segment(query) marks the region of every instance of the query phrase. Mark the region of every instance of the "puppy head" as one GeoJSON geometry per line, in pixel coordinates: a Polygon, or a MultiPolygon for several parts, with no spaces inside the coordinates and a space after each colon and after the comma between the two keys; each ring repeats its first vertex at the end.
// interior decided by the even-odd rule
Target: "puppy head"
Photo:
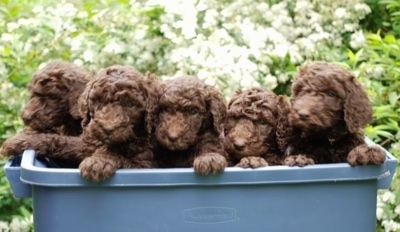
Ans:
{"type": "Polygon", "coordinates": [[[295,127],[301,128],[304,131],[314,131],[325,130],[343,124],[345,124],[350,132],[354,132],[365,126],[372,118],[372,108],[368,98],[365,92],[352,74],[343,68],[335,64],[324,62],[313,62],[301,68],[299,74],[295,79],[292,85],[292,109],[289,115],[289,121],[295,127]]]}
{"type": "Polygon", "coordinates": [[[228,112],[225,127],[224,147],[227,152],[236,159],[248,156],[261,156],[269,151],[271,146],[275,146],[275,136],[278,113],[278,109],[277,96],[273,93],[257,87],[254,87],[246,90],[237,90],[228,104],[228,112]]]}
{"type": "Polygon", "coordinates": [[[149,136],[150,132],[149,126],[151,117],[149,114],[152,113],[156,100],[155,90],[157,84],[156,79],[150,76],[146,76],[129,66],[114,65],[99,71],[92,81],[89,82],[79,101],[80,111],[83,116],[82,124],[85,134],[105,143],[110,144],[125,142],[138,137],[149,136]]]}
{"type": "Polygon", "coordinates": [[[223,125],[226,115],[226,106],[220,93],[214,88],[205,84],[204,82],[195,77],[189,76],[182,76],[172,80],[164,81],[162,89],[160,93],[159,110],[155,135],[158,142],[164,147],[171,150],[185,150],[197,143],[202,134],[211,132],[217,136],[222,133],[223,125]]]}
{"type": "Polygon", "coordinates": [[[90,74],[83,69],[71,63],[59,61],[53,61],[35,73],[32,78],[28,86],[29,91],[31,96],[29,101],[22,110],[21,116],[26,126],[30,127],[34,130],[42,132],[52,130],[57,127],[69,124],[69,121],[74,120],[80,121],[81,118],[78,111],[77,101],[80,95],[83,91],[88,80],[89,82],[90,74]]]}

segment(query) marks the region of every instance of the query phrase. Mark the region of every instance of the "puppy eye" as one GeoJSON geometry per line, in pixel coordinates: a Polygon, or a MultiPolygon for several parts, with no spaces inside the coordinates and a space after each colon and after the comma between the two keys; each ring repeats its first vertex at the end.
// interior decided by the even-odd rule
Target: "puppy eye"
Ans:
{"type": "Polygon", "coordinates": [[[336,94],[332,91],[328,91],[324,93],[326,94],[325,95],[329,97],[336,97],[336,94]]]}
{"type": "Polygon", "coordinates": [[[159,112],[162,112],[171,114],[176,111],[176,109],[175,111],[172,107],[162,106],[161,106],[159,110],[161,111],[159,112]]]}
{"type": "Polygon", "coordinates": [[[198,110],[192,109],[193,110],[189,110],[189,114],[192,115],[197,115],[199,113],[198,110]]]}
{"type": "Polygon", "coordinates": [[[258,123],[260,125],[266,125],[269,123],[265,120],[259,120],[258,123]]]}

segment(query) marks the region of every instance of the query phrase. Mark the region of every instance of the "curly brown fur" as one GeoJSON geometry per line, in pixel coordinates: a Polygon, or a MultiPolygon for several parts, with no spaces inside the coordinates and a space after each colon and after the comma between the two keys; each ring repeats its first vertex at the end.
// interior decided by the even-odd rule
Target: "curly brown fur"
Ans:
{"type": "Polygon", "coordinates": [[[370,146],[368,152],[364,152],[366,145],[364,139],[363,129],[372,119],[372,108],[366,93],[355,77],[350,72],[339,66],[331,63],[316,61],[300,68],[299,74],[294,80],[292,87],[291,109],[287,111],[288,116],[287,120],[281,120],[279,128],[287,128],[277,133],[281,146],[285,148],[287,156],[283,163],[291,166],[295,165],[302,166],[309,164],[347,162],[351,165],[380,164],[386,160],[385,152],[377,146],[370,146]]]}
{"type": "Polygon", "coordinates": [[[257,87],[253,87],[245,90],[237,90],[228,104],[228,114],[225,128],[224,147],[228,154],[233,165],[246,168],[249,167],[254,168],[271,165],[277,165],[281,164],[283,155],[278,146],[276,139],[276,133],[279,114],[279,105],[284,101],[279,101],[279,97],[273,93],[264,89],[257,87]]]}
{"type": "Polygon", "coordinates": [[[86,152],[91,155],[84,159],[79,167],[82,177],[96,181],[104,180],[109,178],[120,168],[149,168],[154,167],[153,160],[152,146],[150,140],[151,133],[157,101],[158,82],[156,78],[150,74],[144,75],[136,70],[132,67],[128,66],[115,65],[99,71],[92,81],[89,82],[79,101],[80,106],[80,110],[83,116],[82,126],[83,128],[82,140],[86,147],[86,152]]]}
{"type": "Polygon", "coordinates": [[[73,136],[81,134],[81,117],[78,109],[77,100],[84,89],[86,84],[90,78],[90,74],[81,68],[69,62],[53,61],[35,73],[28,86],[29,91],[31,96],[29,101],[22,110],[21,115],[25,125],[34,131],[44,133],[54,133],[73,136]]]}
{"type": "Polygon", "coordinates": [[[221,95],[217,89],[192,76],[181,76],[172,80],[164,81],[160,95],[158,116],[155,128],[155,134],[157,145],[156,159],[159,167],[163,168],[182,167],[194,167],[195,173],[203,175],[221,173],[227,165],[227,156],[223,148],[222,140],[223,126],[226,116],[226,105],[221,95]]]}
{"type": "MultiPolygon", "coordinates": [[[[37,151],[41,151],[54,146],[53,141],[50,137],[55,136],[57,139],[63,136],[67,138],[71,136],[78,136],[82,133],[81,125],[82,118],[79,113],[77,102],[80,95],[83,91],[87,82],[89,81],[91,74],[85,70],[69,62],[57,61],[52,61],[34,74],[28,86],[30,96],[30,100],[23,108],[21,114],[24,123],[23,134],[13,136],[4,142],[2,153],[7,156],[15,156],[20,154],[27,149],[33,149],[37,151]],[[37,141],[37,136],[46,136],[49,140],[37,141]]],[[[68,157],[65,160],[61,149],[59,153],[49,153],[37,152],[37,154],[51,157],[56,159],[60,159],[60,164],[66,161],[66,166],[70,167],[68,157]]]]}
{"type": "Polygon", "coordinates": [[[17,145],[16,149],[21,155],[24,150],[34,150],[36,155],[40,158],[49,158],[54,166],[65,168],[77,168],[79,164],[85,157],[85,152],[84,154],[85,147],[82,141],[80,136],[68,136],[55,134],[45,133],[38,133],[30,131],[22,131],[14,136],[12,140],[15,145],[17,145]]]}

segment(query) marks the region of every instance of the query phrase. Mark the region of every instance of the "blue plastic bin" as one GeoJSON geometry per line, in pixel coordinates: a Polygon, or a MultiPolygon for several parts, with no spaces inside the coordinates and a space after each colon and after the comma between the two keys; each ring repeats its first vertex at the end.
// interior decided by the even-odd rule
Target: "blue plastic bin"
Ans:
{"type": "Polygon", "coordinates": [[[33,197],[34,232],[125,232],[129,231],[146,232],[228,232],[259,231],[282,232],[296,231],[305,232],[374,232],[376,220],[376,204],[377,190],[389,188],[398,161],[388,152],[386,162],[378,166],[371,165],[352,167],[345,163],[335,164],[313,165],[302,167],[275,166],[256,169],[227,168],[225,172],[219,175],[205,176],[196,175],[192,168],[136,170],[132,169],[120,170],[109,180],[99,183],[94,183],[81,178],[77,169],[49,168],[35,158],[35,151],[25,151],[20,165],[12,160],[4,167],[16,197],[33,197]]]}

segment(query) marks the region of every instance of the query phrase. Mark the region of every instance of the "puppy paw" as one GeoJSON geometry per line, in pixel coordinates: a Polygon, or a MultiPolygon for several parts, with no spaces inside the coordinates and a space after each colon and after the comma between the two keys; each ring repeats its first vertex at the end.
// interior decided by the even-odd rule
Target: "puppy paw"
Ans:
{"type": "Polygon", "coordinates": [[[250,156],[248,157],[243,157],[238,164],[234,165],[237,167],[246,168],[257,168],[261,167],[268,166],[268,164],[265,159],[261,157],[250,156]]]}
{"type": "Polygon", "coordinates": [[[196,157],[193,163],[193,165],[195,173],[202,175],[215,174],[222,173],[227,165],[227,161],[225,157],[217,153],[209,153],[196,157]]]}
{"type": "MultiPolygon", "coordinates": [[[[19,133],[18,133],[4,141],[2,145],[1,154],[2,155],[6,157],[16,156],[22,154],[24,150],[28,149],[32,149],[35,147],[31,144],[32,140],[33,142],[35,137],[34,135],[31,136],[23,131],[19,133]]],[[[34,141],[33,144],[35,144],[34,141]]]]}
{"type": "Polygon", "coordinates": [[[88,157],[82,161],[80,165],[79,164],[80,173],[83,178],[92,180],[96,182],[102,181],[108,179],[113,175],[114,175],[116,171],[118,168],[117,163],[113,160],[102,157],[94,156],[90,156],[92,157],[88,157]]]}
{"type": "Polygon", "coordinates": [[[291,156],[287,156],[283,161],[283,165],[292,166],[298,166],[302,167],[308,165],[314,165],[315,163],[313,159],[306,157],[308,156],[302,155],[289,155],[291,156]]]}
{"type": "Polygon", "coordinates": [[[384,163],[386,159],[386,156],[385,151],[378,146],[368,146],[367,144],[363,144],[356,147],[350,151],[348,156],[347,159],[348,163],[352,166],[360,165],[373,164],[378,165],[384,163]]]}

